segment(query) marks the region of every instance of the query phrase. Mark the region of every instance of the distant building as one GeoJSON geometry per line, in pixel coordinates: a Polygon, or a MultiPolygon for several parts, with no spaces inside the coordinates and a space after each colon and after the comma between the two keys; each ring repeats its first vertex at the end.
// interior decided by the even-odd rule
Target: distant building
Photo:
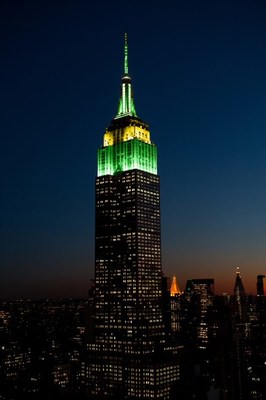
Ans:
{"type": "Polygon", "coordinates": [[[180,295],[181,293],[180,287],[179,286],[177,282],[176,275],[174,275],[172,279],[172,281],[170,291],[171,296],[173,296],[180,295]]]}
{"type": "Polygon", "coordinates": [[[236,315],[239,320],[242,321],[246,319],[246,296],[244,286],[242,281],[239,267],[237,267],[236,270],[236,278],[234,288],[234,296],[236,308],[236,315]]]}
{"type": "Polygon", "coordinates": [[[233,331],[233,356],[234,354],[233,363],[234,388],[237,398],[242,399],[249,399],[247,383],[247,370],[245,350],[245,341],[247,334],[248,330],[247,317],[247,300],[244,287],[241,276],[239,267],[236,267],[236,276],[234,288],[233,305],[234,303],[234,311],[232,327],[233,331]]]}
{"type": "Polygon", "coordinates": [[[181,303],[180,299],[181,291],[177,281],[176,275],[174,275],[172,279],[170,290],[171,311],[171,331],[174,332],[178,332],[180,329],[180,321],[181,303]]]}
{"type": "Polygon", "coordinates": [[[257,275],[257,295],[260,296],[264,296],[264,281],[265,275],[257,275]]]}
{"type": "Polygon", "coordinates": [[[7,346],[2,346],[1,349],[1,372],[4,376],[7,381],[14,381],[14,383],[22,371],[26,371],[26,370],[30,364],[31,352],[29,348],[25,350],[21,349],[16,341],[11,343],[7,346]]]}
{"type": "Polygon", "coordinates": [[[209,330],[210,326],[208,324],[207,314],[209,307],[213,305],[214,291],[214,279],[191,279],[193,280],[188,280],[186,285],[185,294],[190,297],[197,306],[197,310],[195,322],[196,323],[197,335],[196,333],[197,338],[198,348],[202,350],[206,350],[208,342],[209,334],[209,330]]]}
{"type": "Polygon", "coordinates": [[[192,294],[194,293],[206,296],[206,298],[207,298],[212,301],[214,294],[214,279],[192,279],[187,281],[185,290],[187,294],[192,294]]]}
{"type": "Polygon", "coordinates": [[[68,388],[70,380],[70,364],[59,364],[54,367],[53,372],[54,384],[60,388],[62,390],[66,390],[64,389],[68,388]]]}
{"type": "Polygon", "coordinates": [[[163,321],[165,328],[165,332],[168,337],[171,333],[171,319],[172,315],[171,310],[171,304],[170,287],[171,281],[170,283],[170,278],[163,275],[162,278],[162,309],[163,321]]]}

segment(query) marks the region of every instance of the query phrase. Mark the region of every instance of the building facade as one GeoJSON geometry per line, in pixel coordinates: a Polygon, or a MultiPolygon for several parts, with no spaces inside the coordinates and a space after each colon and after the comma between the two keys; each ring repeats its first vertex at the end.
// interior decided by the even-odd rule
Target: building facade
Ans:
{"type": "Polygon", "coordinates": [[[137,116],[134,103],[131,79],[128,73],[128,52],[127,35],[125,35],[124,54],[124,74],[122,78],[121,93],[117,114],[104,134],[103,144],[98,151],[98,168],[96,182],[95,264],[95,327],[93,340],[88,346],[88,364],[87,368],[88,390],[92,398],[108,398],[119,394],[119,398],[132,399],[168,399],[171,386],[179,377],[179,369],[177,359],[177,350],[167,342],[162,313],[162,288],[160,209],[160,184],[157,172],[157,147],[151,142],[149,126],[137,116]]]}
{"type": "Polygon", "coordinates": [[[196,311],[196,318],[195,318],[197,334],[197,344],[198,348],[202,350],[206,350],[209,340],[210,331],[210,326],[208,322],[208,310],[212,307],[213,303],[214,293],[214,279],[193,279],[187,281],[185,292],[187,296],[189,296],[197,306],[196,311]]]}
{"type": "Polygon", "coordinates": [[[257,296],[264,296],[264,281],[265,275],[257,275],[257,296]]]}

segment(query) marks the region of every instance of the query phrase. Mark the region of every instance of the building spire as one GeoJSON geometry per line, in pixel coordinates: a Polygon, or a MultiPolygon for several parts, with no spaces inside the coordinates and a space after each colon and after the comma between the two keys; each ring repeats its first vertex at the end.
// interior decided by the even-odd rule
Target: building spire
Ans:
{"type": "Polygon", "coordinates": [[[134,103],[132,86],[131,83],[131,79],[128,73],[128,36],[126,32],[125,31],[124,40],[124,74],[122,78],[121,91],[117,114],[115,118],[120,118],[126,116],[128,116],[137,117],[137,116],[134,103]]]}
{"type": "Polygon", "coordinates": [[[128,45],[127,32],[125,32],[124,41],[124,75],[128,75],[128,45]]]}
{"type": "Polygon", "coordinates": [[[238,293],[238,292],[242,294],[240,295],[245,295],[245,292],[243,283],[241,278],[240,269],[237,265],[236,267],[236,277],[234,289],[234,294],[238,293]]]}
{"type": "Polygon", "coordinates": [[[181,293],[181,291],[177,282],[176,276],[174,273],[172,280],[170,291],[170,295],[173,296],[180,295],[181,293]]]}

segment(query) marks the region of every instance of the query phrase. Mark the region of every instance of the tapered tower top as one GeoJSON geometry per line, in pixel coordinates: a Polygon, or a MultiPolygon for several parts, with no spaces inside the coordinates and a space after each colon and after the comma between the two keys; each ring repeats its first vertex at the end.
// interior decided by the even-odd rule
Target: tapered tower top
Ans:
{"type": "Polygon", "coordinates": [[[247,315],[246,314],[247,309],[246,308],[246,299],[244,286],[241,277],[239,267],[237,267],[236,270],[236,277],[234,289],[234,297],[236,308],[235,312],[237,317],[240,321],[245,321],[247,315]]]}
{"type": "Polygon", "coordinates": [[[97,176],[110,175],[116,175],[129,170],[137,169],[157,175],[157,149],[156,145],[152,143],[148,124],[137,116],[135,108],[131,83],[131,79],[128,72],[128,36],[125,32],[124,43],[124,73],[122,77],[121,92],[117,114],[112,120],[109,126],[106,128],[103,139],[103,145],[98,151],[98,161],[97,176]]]}
{"type": "Polygon", "coordinates": [[[245,295],[245,291],[243,283],[241,278],[240,271],[239,267],[237,265],[236,270],[236,277],[234,289],[234,294],[240,293],[238,294],[242,295],[245,295]]]}
{"type": "Polygon", "coordinates": [[[170,295],[173,296],[180,295],[181,293],[181,291],[177,282],[176,276],[174,275],[173,275],[170,291],[170,295]]]}
{"type": "Polygon", "coordinates": [[[128,37],[127,33],[125,33],[124,40],[124,74],[122,78],[121,88],[120,101],[119,99],[118,111],[116,116],[115,119],[127,116],[137,117],[136,111],[134,103],[132,86],[131,83],[131,79],[129,75],[128,60],[128,37]]]}

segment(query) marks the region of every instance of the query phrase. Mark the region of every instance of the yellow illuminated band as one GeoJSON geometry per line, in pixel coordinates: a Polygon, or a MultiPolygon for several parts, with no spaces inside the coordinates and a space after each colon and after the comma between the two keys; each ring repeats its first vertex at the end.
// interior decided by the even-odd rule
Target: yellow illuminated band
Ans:
{"type": "Polygon", "coordinates": [[[122,128],[118,128],[112,131],[107,130],[105,134],[104,133],[104,138],[103,145],[104,147],[113,145],[120,142],[124,142],[136,138],[146,143],[151,143],[149,130],[146,129],[138,126],[127,126],[122,128]]]}

